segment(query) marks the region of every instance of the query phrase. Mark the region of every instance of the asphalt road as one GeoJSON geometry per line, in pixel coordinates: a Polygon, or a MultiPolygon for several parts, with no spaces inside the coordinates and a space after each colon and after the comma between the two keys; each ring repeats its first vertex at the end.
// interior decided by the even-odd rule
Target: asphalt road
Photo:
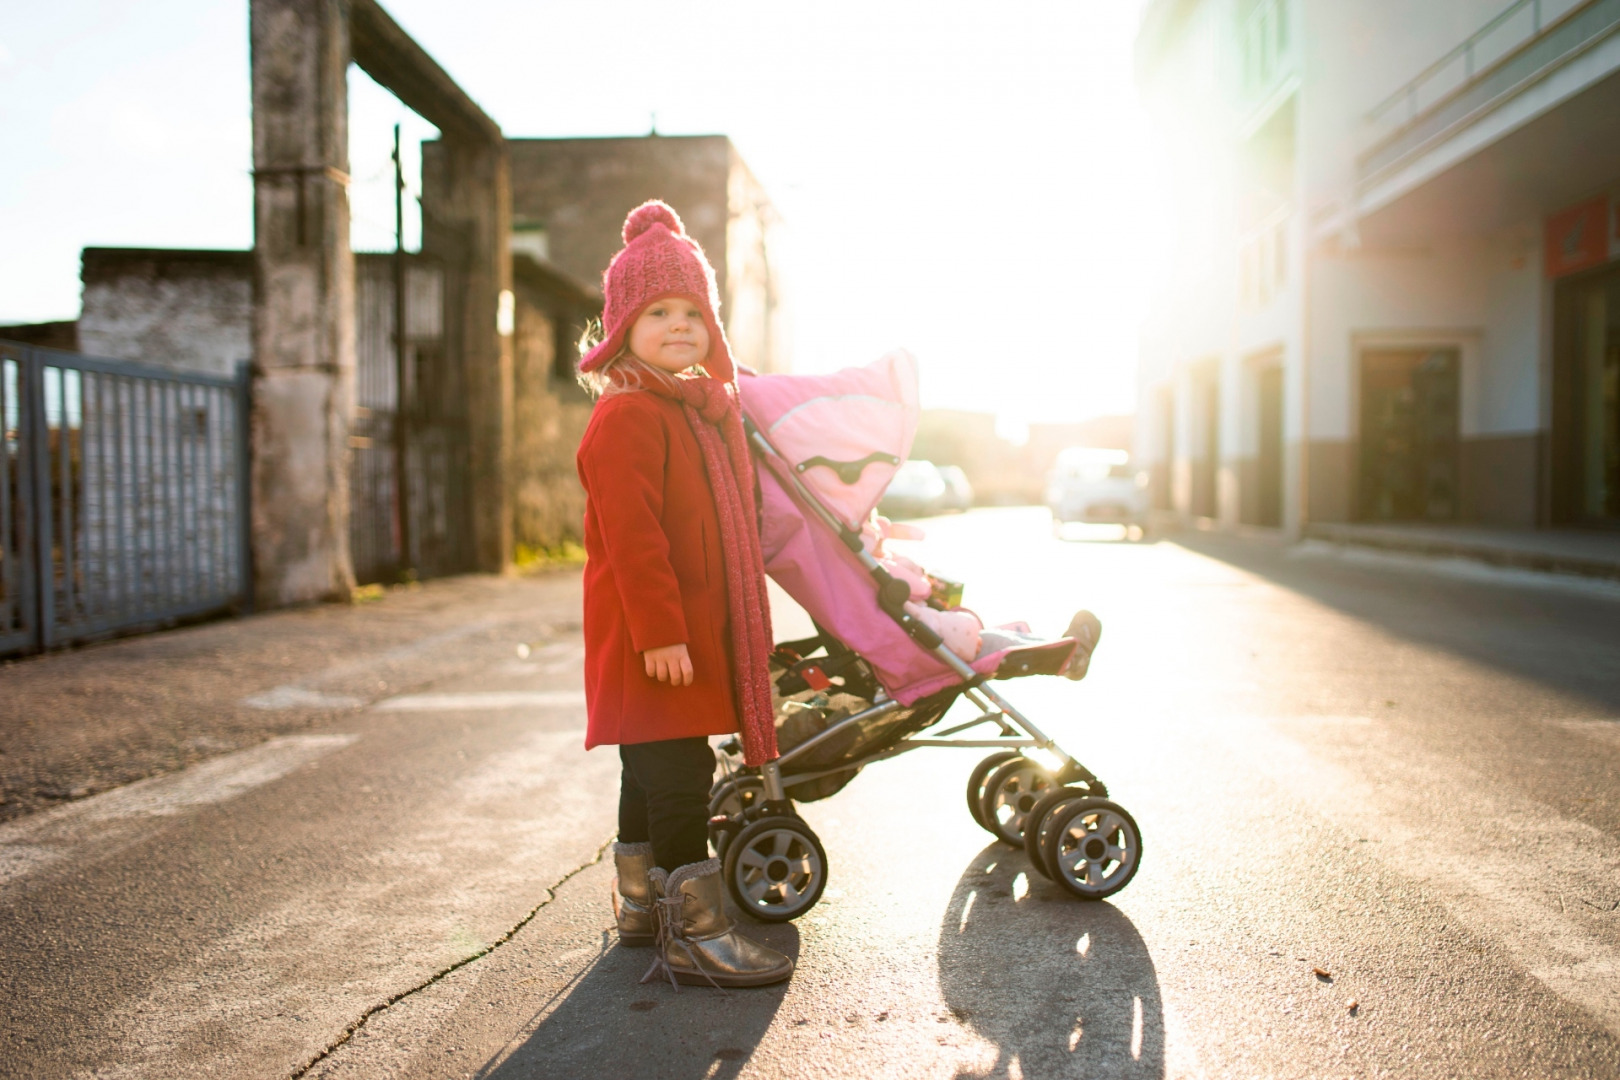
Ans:
{"type": "Polygon", "coordinates": [[[1134,883],[1106,904],[1074,902],[970,822],[961,795],[973,751],[929,750],[872,766],[836,797],[803,808],[827,846],[832,881],[825,901],[797,924],[753,930],[799,960],[786,987],[729,993],[637,983],[650,957],[612,944],[602,848],[613,831],[614,756],[581,752],[577,637],[566,627],[519,659],[512,642],[431,685],[370,701],[258,746],[0,825],[0,988],[5,996],[0,1076],[661,1077],[939,1076],[1052,1077],[1616,1077],[1620,1063],[1620,589],[1449,564],[1189,534],[1151,545],[1052,537],[1041,512],[1009,509],[934,521],[919,561],[968,583],[967,602],[991,622],[1021,619],[1057,632],[1077,605],[1097,610],[1106,627],[1089,679],[1009,681],[1003,692],[1101,775],[1142,826],[1145,859],[1134,883]]]}

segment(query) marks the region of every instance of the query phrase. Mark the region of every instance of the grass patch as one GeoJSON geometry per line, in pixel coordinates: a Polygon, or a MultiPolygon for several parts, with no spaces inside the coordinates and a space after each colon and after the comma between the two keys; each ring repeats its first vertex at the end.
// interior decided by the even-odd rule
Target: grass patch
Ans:
{"type": "Polygon", "coordinates": [[[528,574],[563,568],[582,566],[586,560],[585,549],[578,542],[564,541],[556,546],[533,546],[521,543],[516,544],[514,562],[518,572],[528,574]]]}

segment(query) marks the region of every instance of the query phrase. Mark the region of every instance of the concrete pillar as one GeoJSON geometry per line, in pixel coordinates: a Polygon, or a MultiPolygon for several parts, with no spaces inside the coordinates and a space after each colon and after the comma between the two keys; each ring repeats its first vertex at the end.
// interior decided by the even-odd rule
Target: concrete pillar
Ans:
{"type": "Polygon", "coordinates": [[[513,288],[510,252],[511,214],[509,160],[503,140],[458,137],[447,133],[442,140],[427,145],[424,155],[424,252],[445,258],[460,278],[459,308],[449,321],[464,366],[474,569],[501,573],[512,566],[514,545],[512,471],[514,417],[513,288]]]}
{"type": "Polygon", "coordinates": [[[262,607],[348,597],[354,580],[348,540],[348,443],[355,368],[354,273],[349,234],[346,76],[350,57],[347,9],[339,0],[250,0],[251,67],[255,193],[253,414],[252,419],[252,531],[256,602],[262,607]]]}

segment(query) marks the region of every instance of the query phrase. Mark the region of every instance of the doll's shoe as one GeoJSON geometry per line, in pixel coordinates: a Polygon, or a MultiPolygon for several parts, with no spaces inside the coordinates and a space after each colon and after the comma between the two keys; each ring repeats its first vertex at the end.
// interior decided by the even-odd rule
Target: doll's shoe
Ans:
{"type": "Polygon", "coordinates": [[[653,900],[648,873],[655,867],[651,843],[626,843],[615,843],[613,851],[616,873],[612,891],[612,900],[620,944],[627,947],[645,947],[655,944],[656,931],[652,909],[653,900]]]}
{"type": "Polygon", "coordinates": [[[1081,610],[1074,615],[1064,636],[1075,639],[1077,647],[1064,673],[1070,680],[1079,680],[1085,678],[1092,653],[1100,639],[1102,628],[1100,620],[1088,610],[1081,610]]]}
{"type": "Polygon", "coordinates": [[[723,987],[747,987],[768,985],[786,980],[794,971],[791,958],[739,934],[723,907],[724,892],[718,858],[702,862],[685,865],[670,873],[655,867],[650,875],[656,915],[659,954],[642,981],[667,977],[674,983],[723,987]]]}

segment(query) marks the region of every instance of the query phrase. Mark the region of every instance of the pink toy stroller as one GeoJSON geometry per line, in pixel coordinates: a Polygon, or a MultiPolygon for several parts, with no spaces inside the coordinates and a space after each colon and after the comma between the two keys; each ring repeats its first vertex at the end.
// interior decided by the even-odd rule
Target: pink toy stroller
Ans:
{"type": "MultiPolygon", "coordinates": [[[[738,906],[762,921],[790,921],[812,908],[825,889],[829,863],[823,846],[793,805],[831,796],[868,765],[925,746],[992,748],[969,776],[966,801],[973,819],[1004,843],[1024,847],[1035,869],[1083,900],[1107,898],[1130,882],[1141,860],[1141,836],[1131,815],[1108,798],[1104,784],[1001,696],[991,682],[1064,672],[1077,646],[1070,637],[1041,641],[1016,628],[985,630],[973,661],[960,658],[907,604],[912,588],[874,559],[861,542],[861,528],[910,449],[918,417],[917,371],[911,355],[898,351],[867,367],[822,376],[744,375],[739,389],[762,492],[762,545],[768,574],[811,615],[817,632],[812,638],[778,643],[772,656],[780,758],[759,768],[742,767],[735,739],[720,747],[723,772],[712,790],[710,831],[729,891],[738,906]],[[965,698],[978,714],[938,730],[950,707],[965,698]]],[[[948,607],[954,597],[929,601],[936,609],[948,607]]]]}

